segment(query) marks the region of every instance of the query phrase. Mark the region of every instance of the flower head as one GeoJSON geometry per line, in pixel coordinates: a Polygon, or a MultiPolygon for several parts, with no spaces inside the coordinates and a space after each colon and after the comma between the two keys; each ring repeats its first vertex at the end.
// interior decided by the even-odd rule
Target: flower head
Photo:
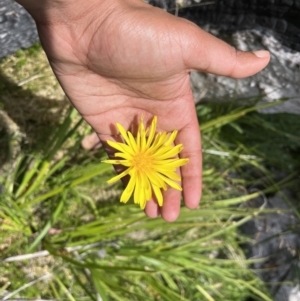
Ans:
{"type": "Polygon", "coordinates": [[[142,209],[144,209],[147,201],[151,199],[154,194],[159,205],[162,206],[163,200],[161,189],[166,190],[168,186],[181,191],[181,186],[176,182],[181,180],[180,176],[175,172],[177,168],[186,164],[190,160],[186,159],[179,159],[177,156],[183,148],[182,144],[174,145],[173,143],[177,134],[176,130],[171,133],[162,132],[156,133],[157,118],[155,115],[149,128],[145,129],[142,118],[135,138],[130,131],[126,131],[120,124],[116,125],[125,143],[107,141],[108,144],[118,151],[114,154],[115,159],[102,161],[106,163],[122,165],[126,168],[123,172],[109,180],[108,183],[113,183],[125,176],[129,175],[130,179],[126,187],[121,196],[120,201],[126,203],[133,193],[135,203],[139,204],[142,209]]]}

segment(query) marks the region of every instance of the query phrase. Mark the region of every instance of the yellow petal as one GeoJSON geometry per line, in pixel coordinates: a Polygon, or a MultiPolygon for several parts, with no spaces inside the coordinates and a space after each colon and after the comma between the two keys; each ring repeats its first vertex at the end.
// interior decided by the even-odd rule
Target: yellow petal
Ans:
{"type": "Polygon", "coordinates": [[[111,164],[116,164],[123,165],[129,167],[131,166],[130,162],[127,160],[104,160],[101,162],[111,164]]]}
{"type": "Polygon", "coordinates": [[[135,152],[139,151],[138,150],[138,147],[136,142],[131,132],[128,132],[128,136],[130,141],[130,145],[135,152]]]}
{"type": "Polygon", "coordinates": [[[156,172],[151,172],[147,173],[147,175],[149,179],[150,182],[156,186],[157,186],[164,189],[165,191],[167,188],[167,187],[164,181],[158,176],[156,172]]]}
{"type": "Polygon", "coordinates": [[[142,210],[144,208],[146,203],[145,188],[145,177],[142,175],[141,174],[139,178],[140,182],[140,186],[139,197],[139,203],[142,210]]]}
{"type": "Polygon", "coordinates": [[[176,159],[159,160],[153,162],[153,164],[154,168],[158,167],[163,166],[170,169],[182,166],[189,162],[189,159],[187,158],[182,159],[174,158],[176,159]]]}
{"type": "Polygon", "coordinates": [[[111,184],[117,181],[128,174],[132,168],[129,168],[127,169],[118,175],[114,177],[107,181],[108,184],[111,184]]]}
{"type": "Polygon", "coordinates": [[[107,142],[111,147],[116,149],[122,152],[127,153],[133,155],[134,155],[134,153],[132,149],[127,145],[123,143],[115,142],[107,140],[107,142]]]}
{"type": "Polygon", "coordinates": [[[167,133],[163,132],[164,133],[157,133],[153,143],[151,147],[147,150],[147,152],[154,153],[155,153],[155,151],[163,145],[167,136],[167,133]]]}
{"type": "Polygon", "coordinates": [[[180,181],[181,179],[181,178],[176,172],[172,171],[162,170],[158,170],[158,172],[171,179],[176,181],[180,181]]]}
{"type": "Polygon", "coordinates": [[[117,162],[120,160],[102,160],[101,162],[109,164],[119,164],[117,162]]]}
{"type": "Polygon", "coordinates": [[[157,202],[160,207],[163,205],[163,197],[161,191],[161,189],[155,185],[152,185],[153,190],[156,197],[157,202]]]}
{"type": "Polygon", "coordinates": [[[145,192],[145,200],[148,201],[150,200],[152,196],[152,192],[150,182],[147,176],[145,175],[144,174],[143,179],[144,186],[143,188],[145,192]]]}
{"type": "Polygon", "coordinates": [[[167,152],[161,155],[156,156],[155,154],[155,159],[157,160],[161,160],[171,158],[179,154],[183,148],[184,147],[180,144],[178,145],[177,145],[171,149],[167,152]]]}
{"type": "Polygon", "coordinates": [[[172,133],[165,144],[163,145],[167,146],[171,146],[176,138],[178,131],[174,130],[176,131],[173,131],[172,133]]]}
{"type": "Polygon", "coordinates": [[[140,197],[141,191],[140,193],[141,187],[141,183],[140,178],[138,174],[135,174],[136,179],[135,181],[136,183],[134,193],[134,202],[135,204],[139,204],[140,202],[140,197]]]}
{"type": "Polygon", "coordinates": [[[157,122],[157,118],[155,115],[154,117],[151,124],[149,136],[147,138],[147,142],[146,144],[148,148],[151,144],[155,135],[156,128],[157,122]]]}
{"type": "Polygon", "coordinates": [[[140,151],[141,147],[141,137],[139,129],[137,135],[136,139],[137,147],[138,151],[140,151]]]}
{"type": "Polygon", "coordinates": [[[116,125],[121,135],[127,144],[129,145],[130,143],[129,139],[125,130],[121,124],[117,123],[116,125]]]}
{"type": "Polygon", "coordinates": [[[131,160],[132,159],[132,155],[125,153],[116,152],[114,155],[116,157],[118,157],[123,158],[127,160],[131,160]]]}
{"type": "Polygon", "coordinates": [[[181,191],[182,191],[182,190],[181,186],[177,183],[169,179],[165,176],[159,173],[158,172],[158,176],[170,186],[175,189],[181,191]]]}
{"type": "Polygon", "coordinates": [[[174,148],[174,146],[161,146],[160,148],[156,150],[154,154],[155,156],[155,158],[159,156],[168,152],[174,148]]]}
{"type": "Polygon", "coordinates": [[[121,196],[121,197],[120,201],[124,203],[126,203],[128,201],[132,194],[135,186],[136,178],[135,180],[135,176],[134,174],[130,177],[129,184],[128,182],[127,186],[123,192],[121,196]]]}
{"type": "Polygon", "coordinates": [[[141,151],[144,151],[146,148],[146,133],[144,127],[143,127],[141,131],[141,151]]]}

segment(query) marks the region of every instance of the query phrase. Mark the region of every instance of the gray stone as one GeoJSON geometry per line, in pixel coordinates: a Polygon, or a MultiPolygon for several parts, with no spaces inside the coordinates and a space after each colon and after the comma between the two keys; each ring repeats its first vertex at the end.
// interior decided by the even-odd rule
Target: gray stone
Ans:
{"type": "Polygon", "coordinates": [[[246,51],[265,49],[270,50],[272,59],[270,63],[263,71],[256,75],[245,79],[237,80],[199,73],[192,73],[191,78],[195,99],[197,101],[217,102],[262,95],[261,102],[273,102],[279,99],[288,98],[289,100],[278,106],[261,111],[267,113],[283,112],[300,114],[300,5],[300,0],[264,0],[256,1],[232,0],[202,1],[197,5],[199,1],[185,0],[149,0],[148,2],[174,13],[176,5],[180,17],[187,18],[207,31],[228,42],[237,48],[246,51]]]}
{"type": "MultiPolygon", "coordinates": [[[[262,32],[255,30],[247,30],[233,33],[230,37],[226,36],[226,39],[231,41],[231,44],[244,51],[262,49],[268,49],[271,53],[271,62],[265,69],[256,75],[243,79],[237,80],[223,77],[193,72],[191,76],[195,99],[197,101],[226,101],[233,99],[252,97],[262,94],[261,102],[273,102],[280,99],[289,98],[289,100],[278,106],[262,110],[264,112],[272,113],[279,112],[284,112],[296,114],[300,114],[300,53],[292,50],[278,41],[271,32],[262,32]]],[[[219,33],[213,30],[214,35],[219,35],[219,33]]]]}
{"type": "Polygon", "coordinates": [[[249,235],[253,240],[253,244],[249,244],[247,248],[249,252],[248,256],[252,259],[257,259],[264,258],[263,262],[260,260],[253,264],[254,269],[261,279],[267,282],[271,291],[275,301],[281,301],[285,300],[292,301],[300,301],[300,287],[294,284],[298,281],[300,286],[299,278],[300,270],[300,263],[298,258],[298,254],[300,247],[300,221],[294,211],[297,203],[295,197],[288,191],[282,191],[273,196],[260,198],[250,201],[246,206],[257,208],[262,207],[266,209],[276,209],[276,212],[266,214],[253,219],[242,227],[243,232],[249,235]]]}
{"type": "Polygon", "coordinates": [[[29,47],[38,41],[38,36],[35,24],[29,14],[19,5],[15,2],[11,0],[0,0],[0,59],[15,52],[20,49],[29,47]]]}

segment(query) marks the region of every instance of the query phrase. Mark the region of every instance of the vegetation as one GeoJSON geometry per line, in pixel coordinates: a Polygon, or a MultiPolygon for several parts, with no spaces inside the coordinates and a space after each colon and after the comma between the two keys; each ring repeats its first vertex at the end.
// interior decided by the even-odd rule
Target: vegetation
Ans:
{"type": "Polygon", "coordinates": [[[300,121],[286,115],[266,116],[256,113],[257,106],[239,107],[233,105],[196,105],[202,131],[204,160],[203,183],[203,196],[200,208],[192,211],[183,208],[179,220],[170,224],[160,219],[147,219],[137,206],[119,204],[121,185],[108,186],[105,181],[112,176],[111,166],[100,162],[106,156],[102,150],[87,152],[81,149],[80,140],[90,131],[74,110],[62,103],[62,93],[50,72],[41,48],[37,45],[0,62],[1,77],[0,98],[5,125],[0,133],[2,167],[0,175],[1,190],[0,225],[0,295],[4,301],[16,298],[38,298],[46,300],[172,300],[237,300],[272,300],[266,287],[251,268],[255,259],[247,259],[242,246],[252,241],[240,232],[239,227],[255,217],[268,211],[262,207],[250,208],[246,202],[263,194],[271,194],[285,187],[296,189],[295,183],[299,178],[300,121]],[[18,111],[16,100],[21,102],[22,110],[18,111]],[[277,170],[286,172],[278,177],[277,170]],[[40,117],[43,112],[48,117],[40,117]],[[250,187],[258,188],[253,192],[250,187]]]}

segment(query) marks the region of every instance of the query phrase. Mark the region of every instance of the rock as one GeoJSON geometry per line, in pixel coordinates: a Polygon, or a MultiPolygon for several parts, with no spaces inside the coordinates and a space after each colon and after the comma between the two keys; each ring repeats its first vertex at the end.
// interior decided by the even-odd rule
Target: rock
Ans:
{"type": "MultiPolygon", "coordinates": [[[[262,95],[261,102],[271,102],[283,98],[288,98],[289,100],[278,106],[263,110],[266,113],[285,112],[289,113],[300,114],[300,11],[300,0],[263,0],[257,1],[231,0],[203,1],[177,0],[177,8],[179,16],[190,20],[209,32],[239,49],[246,51],[265,49],[270,50],[272,59],[270,63],[262,72],[249,78],[236,80],[223,77],[198,73],[192,73],[191,78],[196,101],[217,102],[240,98],[262,95]],[[181,8],[178,4],[181,3],[181,8]]],[[[174,13],[176,5],[175,0],[150,0],[148,2],[174,13]]]]}
{"type": "Polygon", "coordinates": [[[281,301],[285,300],[292,301],[300,301],[300,287],[294,285],[299,279],[300,267],[300,263],[298,258],[300,246],[300,220],[296,213],[296,205],[295,198],[288,190],[279,192],[273,196],[255,199],[248,202],[247,206],[256,208],[263,207],[266,209],[276,209],[276,212],[265,214],[258,217],[243,225],[241,230],[253,239],[253,244],[249,244],[246,248],[248,251],[247,257],[251,259],[257,259],[264,258],[263,262],[260,260],[253,264],[254,269],[260,278],[269,284],[270,290],[275,301],[281,301]]]}
{"type": "MultiPolygon", "coordinates": [[[[266,49],[271,52],[271,62],[264,70],[254,76],[239,80],[223,77],[194,72],[191,77],[196,102],[200,100],[208,102],[215,101],[213,102],[227,101],[233,99],[253,97],[261,95],[261,102],[271,102],[288,97],[289,100],[279,105],[261,111],[267,113],[276,113],[283,112],[295,114],[300,114],[300,53],[292,50],[279,42],[271,32],[261,32],[257,30],[248,30],[246,31],[239,31],[232,34],[230,36],[223,34],[222,37],[230,40],[232,45],[241,50],[249,50],[266,49]]],[[[218,31],[217,35],[221,34],[218,31]]]]}
{"type": "Polygon", "coordinates": [[[0,58],[7,56],[15,52],[20,49],[29,47],[38,41],[38,36],[34,21],[32,19],[28,13],[19,5],[15,2],[11,0],[0,0],[0,58]]]}

